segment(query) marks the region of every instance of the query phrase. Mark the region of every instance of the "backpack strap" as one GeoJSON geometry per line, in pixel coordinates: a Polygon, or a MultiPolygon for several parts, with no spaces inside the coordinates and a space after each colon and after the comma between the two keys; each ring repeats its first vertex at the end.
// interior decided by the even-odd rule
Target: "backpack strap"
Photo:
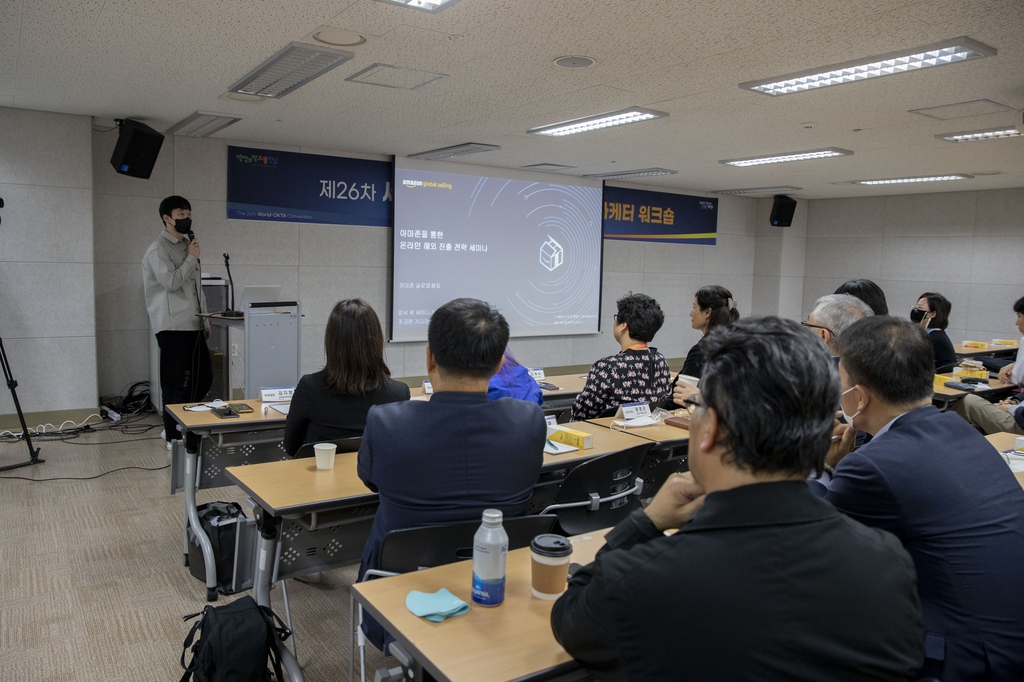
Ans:
{"type": "MultiPolygon", "coordinates": [[[[185,663],[185,655],[192,646],[196,632],[200,629],[203,624],[203,618],[194,624],[190,630],[184,642],[183,649],[180,660],[181,667],[185,670],[180,682],[189,682],[193,673],[197,668],[197,663],[194,649],[192,660],[187,667],[185,663]]],[[[187,620],[200,614],[194,614],[184,619],[187,620]]]]}
{"type": "Polygon", "coordinates": [[[268,649],[269,657],[273,667],[276,680],[281,681],[285,680],[281,666],[281,644],[289,638],[292,634],[280,617],[268,607],[259,606],[260,611],[267,625],[268,639],[268,649]]]}

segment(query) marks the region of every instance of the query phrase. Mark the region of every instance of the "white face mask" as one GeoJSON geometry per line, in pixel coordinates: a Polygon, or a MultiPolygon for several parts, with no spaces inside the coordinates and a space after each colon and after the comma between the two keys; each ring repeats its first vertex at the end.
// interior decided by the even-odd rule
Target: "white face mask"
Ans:
{"type": "MultiPolygon", "coordinates": [[[[849,425],[854,428],[853,420],[862,412],[859,410],[854,414],[848,416],[840,403],[840,410],[842,413],[844,418],[849,425]]],[[[845,391],[841,394],[841,398],[851,391],[857,387],[855,386],[845,391]]]]}

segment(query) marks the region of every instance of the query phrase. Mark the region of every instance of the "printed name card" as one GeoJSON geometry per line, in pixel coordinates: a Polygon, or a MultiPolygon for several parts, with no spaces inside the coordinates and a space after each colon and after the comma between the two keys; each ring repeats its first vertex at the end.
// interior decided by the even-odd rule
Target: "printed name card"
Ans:
{"type": "Polygon", "coordinates": [[[549,416],[545,416],[545,420],[548,427],[553,427],[557,426],[557,420],[556,416],[552,415],[547,415],[549,416]]]}
{"type": "Polygon", "coordinates": [[[541,381],[545,380],[545,373],[543,368],[529,368],[528,371],[529,375],[537,381],[541,381]]]}
{"type": "Polygon", "coordinates": [[[642,417],[647,417],[651,416],[650,407],[648,403],[644,402],[639,402],[635,403],[623,404],[620,407],[621,413],[621,417],[627,420],[642,417]]]}
{"type": "Polygon", "coordinates": [[[433,395],[433,390],[431,382],[428,380],[423,380],[423,390],[425,395],[433,395]]]}
{"type": "Polygon", "coordinates": [[[289,386],[285,387],[261,387],[261,402],[282,402],[291,400],[295,390],[295,386],[289,386]]]}

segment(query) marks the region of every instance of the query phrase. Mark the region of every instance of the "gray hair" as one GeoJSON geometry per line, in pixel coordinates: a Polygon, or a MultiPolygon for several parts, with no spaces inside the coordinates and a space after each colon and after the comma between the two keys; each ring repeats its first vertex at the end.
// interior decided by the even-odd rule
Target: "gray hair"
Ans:
{"type": "Polygon", "coordinates": [[[835,335],[839,336],[856,321],[873,315],[873,311],[864,301],[851,295],[845,294],[829,294],[821,297],[817,300],[811,313],[819,324],[825,327],[835,335]]]}

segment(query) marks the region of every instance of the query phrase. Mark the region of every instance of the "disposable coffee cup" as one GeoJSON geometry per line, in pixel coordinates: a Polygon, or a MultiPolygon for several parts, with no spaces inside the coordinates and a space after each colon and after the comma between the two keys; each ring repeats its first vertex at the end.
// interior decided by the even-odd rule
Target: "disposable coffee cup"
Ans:
{"type": "Polygon", "coordinates": [[[333,469],[334,465],[336,449],[336,445],[332,443],[316,443],[314,447],[316,462],[316,466],[318,470],[328,470],[333,469]]]}
{"type": "Polygon", "coordinates": [[[560,535],[550,534],[544,534],[535,537],[531,543],[532,567],[532,592],[534,597],[544,600],[556,600],[566,589],[568,569],[572,552],[572,546],[568,539],[560,535]]]}

